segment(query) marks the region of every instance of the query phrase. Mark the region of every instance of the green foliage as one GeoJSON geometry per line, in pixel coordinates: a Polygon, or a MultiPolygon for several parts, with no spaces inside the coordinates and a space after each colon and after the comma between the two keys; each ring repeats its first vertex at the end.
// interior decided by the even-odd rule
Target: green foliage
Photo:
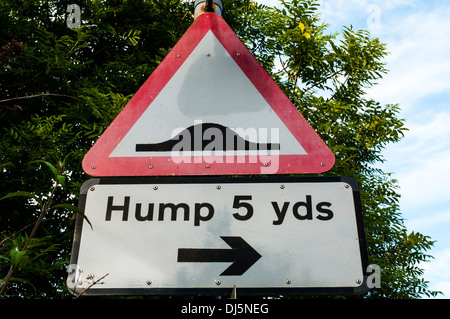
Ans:
{"type": "Polygon", "coordinates": [[[0,2],[0,116],[1,124],[0,147],[1,178],[0,189],[1,206],[0,219],[0,278],[4,279],[12,265],[14,272],[2,297],[17,296],[32,298],[56,298],[69,295],[65,286],[65,267],[68,263],[73,235],[75,213],[81,213],[76,206],[81,184],[88,178],[81,169],[81,161],[85,153],[156,67],[192,22],[191,5],[177,0],[148,1],[140,0],[118,1],[7,0],[0,2]],[[67,4],[80,4],[82,21],[81,27],[71,29],[66,26],[67,4]],[[28,235],[41,214],[46,209],[45,216],[26,250],[22,251],[28,235]]]}
{"type": "MultiPolygon", "coordinates": [[[[192,3],[175,0],[76,0],[5,0],[0,3],[0,118],[2,122],[0,140],[0,206],[0,278],[5,278],[10,268],[15,270],[2,297],[50,298],[69,297],[65,283],[74,225],[74,214],[81,213],[76,207],[80,186],[87,177],[80,166],[83,156],[193,22],[192,3]],[[80,4],[82,21],[80,28],[69,29],[66,25],[67,4],[80,4]],[[47,212],[31,240],[30,230],[43,213],[47,212]]],[[[366,297],[412,298],[437,295],[428,288],[419,264],[432,258],[425,253],[434,243],[428,236],[406,230],[398,203],[397,183],[389,175],[376,167],[383,160],[382,151],[387,144],[399,142],[405,131],[404,120],[398,118],[399,108],[396,104],[383,105],[367,96],[366,91],[387,72],[385,68],[386,46],[366,31],[344,28],[341,34],[326,34],[327,25],[319,20],[317,0],[281,1],[282,8],[269,8],[247,0],[224,0],[224,18],[336,155],[336,164],[327,175],[351,176],[358,181],[361,191],[370,262],[379,265],[382,271],[381,288],[372,290],[366,297]]]]}
{"type": "MultiPolygon", "coordinates": [[[[255,51],[258,57],[294,104],[335,154],[336,162],[332,170],[324,175],[352,176],[360,186],[369,256],[369,263],[379,265],[382,271],[381,288],[371,290],[367,297],[416,298],[423,296],[435,296],[439,293],[429,290],[419,263],[428,261],[433,257],[425,253],[435,243],[429,237],[406,229],[401,214],[396,182],[390,175],[377,168],[378,163],[383,162],[382,151],[386,145],[400,141],[406,130],[403,119],[398,118],[399,106],[395,104],[383,105],[367,96],[366,91],[386,74],[384,59],[387,55],[386,46],[376,38],[371,38],[369,32],[348,27],[340,34],[326,34],[326,25],[318,18],[316,1],[281,1],[283,8],[258,8],[249,13],[252,27],[264,33],[264,45],[259,44],[255,51]]],[[[248,40],[249,47],[255,47],[248,40]]]]}

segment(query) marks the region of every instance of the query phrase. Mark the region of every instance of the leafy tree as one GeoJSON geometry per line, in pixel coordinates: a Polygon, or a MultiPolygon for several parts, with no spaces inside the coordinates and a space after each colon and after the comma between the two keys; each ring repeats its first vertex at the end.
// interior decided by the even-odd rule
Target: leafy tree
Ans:
{"type": "MultiPolygon", "coordinates": [[[[65,281],[73,234],[73,223],[80,186],[88,177],[81,168],[82,157],[193,22],[192,3],[178,0],[76,0],[5,0],[0,3],[0,114],[2,134],[0,138],[1,179],[0,188],[0,277],[9,280],[1,297],[51,298],[68,297],[65,281]],[[68,5],[76,2],[81,8],[81,27],[69,28],[66,23],[68,5]]],[[[346,175],[355,178],[360,184],[370,262],[379,265],[382,271],[382,288],[372,290],[366,297],[416,298],[437,293],[429,290],[418,263],[431,259],[426,253],[433,244],[429,237],[406,229],[399,208],[396,181],[375,166],[383,160],[381,152],[386,145],[400,140],[405,130],[404,121],[398,118],[399,105],[382,105],[366,96],[365,91],[387,72],[383,60],[387,53],[385,45],[365,31],[345,28],[341,34],[326,34],[326,25],[320,21],[317,11],[318,4],[312,0],[281,1],[282,8],[269,8],[247,0],[224,0],[224,18],[330,147],[336,156],[336,165],[327,175],[346,175]]]]}
{"type": "Polygon", "coordinates": [[[82,172],[81,161],[85,153],[156,67],[192,22],[191,5],[176,0],[158,1],[77,1],[81,9],[81,27],[69,29],[66,24],[68,1],[9,0],[0,2],[0,45],[1,49],[0,76],[0,116],[2,125],[0,139],[1,177],[0,198],[7,196],[1,202],[1,241],[0,278],[5,278],[12,265],[15,269],[2,296],[13,296],[54,298],[68,295],[65,280],[74,228],[72,211],[63,206],[49,210],[24,253],[14,253],[23,250],[29,234],[44,207],[39,204],[51,200],[52,204],[76,204],[80,186],[88,177],[82,172]],[[44,163],[35,160],[43,161],[58,169],[59,175],[65,176],[65,187],[55,187],[58,182],[44,163]],[[11,192],[28,191],[28,197],[8,197],[11,192]]]}
{"type": "Polygon", "coordinates": [[[368,297],[417,298],[424,295],[433,297],[438,293],[429,290],[419,264],[432,258],[425,253],[435,243],[428,237],[416,232],[407,232],[400,212],[396,181],[375,166],[383,161],[382,150],[387,144],[399,142],[406,129],[403,120],[398,118],[399,106],[395,104],[383,105],[367,96],[366,90],[374,85],[387,71],[383,60],[388,53],[385,45],[376,38],[371,38],[368,31],[345,28],[341,34],[325,34],[327,24],[321,22],[317,13],[318,3],[312,0],[285,1],[281,0],[282,8],[260,8],[250,11],[249,37],[244,39],[277,81],[287,95],[335,154],[337,164],[325,175],[353,176],[360,186],[369,259],[369,263],[379,265],[382,272],[381,288],[371,290],[368,297]],[[256,34],[259,41],[254,41],[256,34]]]}

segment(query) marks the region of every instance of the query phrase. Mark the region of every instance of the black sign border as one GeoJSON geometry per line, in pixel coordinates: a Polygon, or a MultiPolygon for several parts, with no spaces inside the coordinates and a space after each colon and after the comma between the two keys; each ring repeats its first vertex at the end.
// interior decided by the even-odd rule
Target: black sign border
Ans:
{"type": "MultiPolygon", "coordinates": [[[[357,295],[367,293],[370,289],[367,284],[370,273],[366,270],[369,266],[359,187],[357,183],[353,178],[345,176],[331,177],[278,176],[210,176],[142,177],[127,177],[95,178],[85,181],[81,187],[78,207],[83,213],[85,209],[87,193],[94,185],[158,184],[189,184],[196,183],[201,184],[252,183],[346,183],[351,186],[353,194],[362,268],[364,279],[359,287],[299,287],[259,288],[237,287],[237,295],[272,296],[317,295],[357,295]]],[[[233,287],[201,288],[95,288],[84,291],[82,295],[97,296],[144,295],[168,295],[191,296],[195,295],[230,296],[232,292],[233,287]]],[[[79,215],[76,220],[70,264],[75,265],[77,264],[84,217],[79,215]]],[[[68,285],[69,291],[75,295],[81,291],[72,291],[68,285]]]]}

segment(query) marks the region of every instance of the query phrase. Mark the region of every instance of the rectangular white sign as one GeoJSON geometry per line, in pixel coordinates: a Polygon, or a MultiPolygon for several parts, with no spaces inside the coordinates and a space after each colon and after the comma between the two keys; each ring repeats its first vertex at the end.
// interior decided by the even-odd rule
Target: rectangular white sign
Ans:
{"type": "Polygon", "coordinates": [[[189,294],[193,293],[224,294],[236,286],[238,293],[273,295],[277,294],[320,293],[352,293],[365,291],[367,258],[360,206],[358,186],[352,179],[345,177],[304,178],[294,177],[225,177],[173,178],[92,179],[86,182],[81,189],[80,206],[92,226],[80,215],[77,220],[68,285],[75,295],[90,287],[84,294],[189,294]]]}

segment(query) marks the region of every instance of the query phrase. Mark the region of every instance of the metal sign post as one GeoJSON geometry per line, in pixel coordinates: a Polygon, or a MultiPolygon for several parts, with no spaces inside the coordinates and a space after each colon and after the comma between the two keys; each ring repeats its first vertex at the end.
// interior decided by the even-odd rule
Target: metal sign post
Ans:
{"type": "Polygon", "coordinates": [[[212,12],[218,14],[218,15],[222,15],[223,8],[222,3],[220,0],[196,0],[194,3],[194,18],[196,18],[200,15],[204,13],[212,12]]]}

